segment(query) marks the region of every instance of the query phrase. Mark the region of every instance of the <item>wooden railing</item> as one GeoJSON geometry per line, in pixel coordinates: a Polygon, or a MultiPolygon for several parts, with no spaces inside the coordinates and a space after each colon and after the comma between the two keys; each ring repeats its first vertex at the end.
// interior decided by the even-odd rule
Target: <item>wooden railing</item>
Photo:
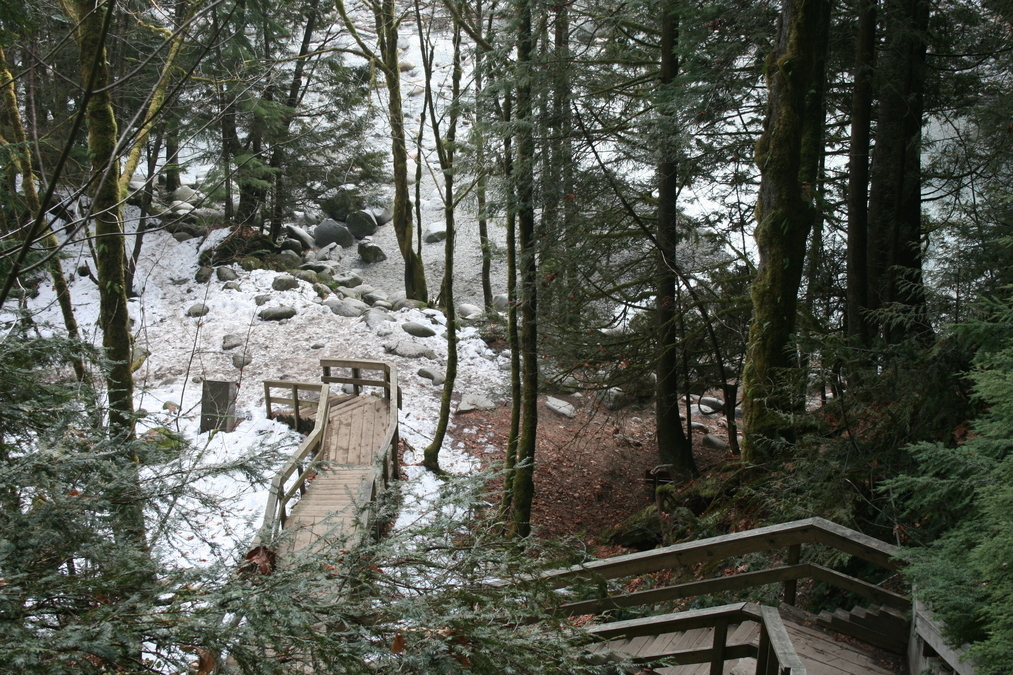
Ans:
{"type": "Polygon", "coordinates": [[[706,628],[714,629],[711,646],[655,653],[648,657],[634,660],[640,665],[658,664],[683,665],[710,663],[710,673],[721,675],[725,660],[753,657],[757,660],[756,675],[806,675],[806,670],[794,649],[778,612],[775,608],[761,606],[751,603],[739,603],[716,607],[592,626],[588,632],[602,640],[644,636],[706,628]],[[760,638],[758,647],[751,644],[726,645],[729,625],[752,620],[760,625],[760,638]]]}
{"type": "MultiPolygon", "coordinates": [[[[542,578],[559,588],[581,580],[597,583],[599,598],[560,605],[559,611],[571,616],[601,613],[611,609],[648,605],[694,596],[706,595],[775,583],[782,583],[784,603],[794,605],[797,579],[810,578],[819,580],[883,604],[906,611],[912,607],[910,597],[812,563],[800,563],[803,544],[822,544],[860,558],[890,571],[897,571],[902,564],[896,559],[900,548],[820,518],[802,520],[596,561],[546,573],[542,578]],[[785,549],[785,566],[678,584],[631,593],[608,595],[606,580],[640,575],[702,563],[716,563],[728,558],[778,549],[785,549]]],[[[742,609],[755,606],[746,604],[604,624],[591,629],[597,636],[657,634],[706,625],[715,627],[714,645],[709,649],[674,658],[697,658],[684,663],[712,663],[711,673],[720,673],[724,659],[743,658],[739,647],[725,648],[725,630],[728,623],[745,616],[762,623],[757,675],[805,673],[775,608],[742,609]],[[674,617],[669,627],[666,616],[674,617]]]]}
{"type": "Polygon", "coordinates": [[[897,571],[901,565],[894,557],[901,551],[897,547],[821,518],[802,520],[680,544],[650,551],[595,561],[546,574],[546,578],[557,586],[565,586],[579,579],[595,581],[604,592],[607,579],[639,575],[706,562],[711,563],[749,553],[785,549],[785,565],[768,569],[679,584],[632,593],[610,596],[603,592],[600,598],[562,605],[561,610],[571,615],[596,614],[611,609],[653,604],[688,597],[743,589],[773,583],[782,583],[784,603],[794,605],[797,580],[807,578],[819,580],[880,603],[906,611],[912,607],[910,597],[816,564],[800,562],[802,544],[822,544],[861,558],[890,571],[897,571]]]}
{"type": "Polygon", "coordinates": [[[298,494],[305,494],[308,477],[313,474],[312,462],[318,454],[326,436],[329,414],[330,388],[327,383],[321,384],[280,381],[265,381],[265,401],[268,417],[273,415],[272,403],[291,405],[294,412],[297,429],[301,408],[316,406],[316,411],[313,428],[295,452],[272,479],[263,523],[250,548],[268,544],[283,528],[288,516],[288,503],[298,494]],[[270,396],[272,388],[284,388],[291,390],[292,398],[270,396]],[[299,391],[310,391],[318,393],[319,398],[311,401],[299,398],[299,391]],[[287,483],[294,475],[296,480],[286,489],[287,483]]]}
{"type": "MultiPolygon", "coordinates": [[[[398,385],[396,365],[379,361],[328,359],[320,361],[323,371],[322,384],[281,381],[265,381],[265,405],[268,416],[272,417],[274,404],[291,406],[298,429],[303,409],[316,407],[313,428],[294,454],[289,458],[272,480],[263,523],[250,548],[269,544],[284,527],[290,511],[289,504],[296,496],[305,494],[308,484],[307,479],[316,473],[314,462],[326,438],[330,404],[330,384],[350,384],[356,397],[367,388],[377,388],[380,395],[391,403],[384,439],[380,446],[380,468],[365,480],[358,496],[361,504],[370,503],[397,475],[398,413],[401,403],[401,391],[398,385]],[[286,389],[292,396],[271,396],[274,389],[286,389]],[[380,373],[377,379],[363,378],[363,371],[380,373]],[[349,377],[336,374],[334,369],[347,369],[351,371],[349,377]],[[320,397],[300,397],[300,392],[308,392],[320,397]]],[[[366,528],[372,527],[367,515],[366,528]]]]}
{"type": "Polygon", "coordinates": [[[402,405],[402,393],[398,381],[397,367],[393,364],[381,361],[337,359],[322,359],[320,363],[323,374],[322,378],[323,383],[350,384],[354,395],[358,396],[365,388],[375,388],[382,397],[390,403],[387,430],[381,446],[382,456],[381,473],[374,482],[371,501],[377,493],[397,477],[397,448],[399,440],[398,412],[402,405]],[[363,377],[363,371],[379,374],[372,378],[363,377]],[[348,377],[336,373],[338,369],[350,371],[348,377]]]}

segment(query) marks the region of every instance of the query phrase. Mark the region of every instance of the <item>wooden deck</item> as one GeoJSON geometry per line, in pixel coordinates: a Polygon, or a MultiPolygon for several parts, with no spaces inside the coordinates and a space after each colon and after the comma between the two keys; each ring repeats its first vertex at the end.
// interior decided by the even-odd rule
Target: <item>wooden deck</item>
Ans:
{"type": "Polygon", "coordinates": [[[398,440],[397,411],[400,401],[396,368],[385,362],[341,360],[321,360],[323,375],[321,384],[280,381],[265,381],[265,401],[268,415],[284,421],[309,435],[274,478],[263,524],[253,544],[274,547],[281,560],[297,552],[311,550],[320,542],[359,537],[373,529],[368,506],[397,473],[396,454],[398,440]],[[332,393],[330,387],[336,384],[345,386],[351,393],[332,393]],[[380,373],[372,378],[363,377],[362,371],[380,373]],[[290,396],[275,396],[273,391],[282,389],[290,396]],[[351,371],[349,375],[337,374],[340,369],[351,371]],[[275,403],[286,407],[274,409],[275,403]]]}
{"type": "Polygon", "coordinates": [[[350,533],[355,524],[364,501],[371,496],[364,488],[371,483],[374,465],[382,459],[382,445],[390,414],[388,401],[371,395],[361,395],[348,398],[330,409],[327,431],[322,448],[317,457],[318,471],[309,483],[306,492],[292,509],[283,527],[285,531],[294,532],[290,550],[295,551],[309,547],[329,534],[350,533]]]}
{"type": "MultiPolygon", "coordinates": [[[[808,675],[894,675],[907,670],[894,668],[895,658],[869,645],[825,629],[799,621],[793,613],[781,611],[783,625],[800,660],[808,675]]],[[[703,627],[684,631],[667,632],[599,643],[591,649],[597,652],[610,650],[626,654],[641,663],[654,665],[653,670],[663,675],[706,675],[712,671],[709,662],[660,667],[655,659],[677,663],[685,659],[695,659],[690,653],[709,649],[713,643],[715,627],[703,627]]],[[[728,625],[726,647],[729,653],[742,652],[756,653],[760,643],[760,624],[754,620],[728,625]]],[[[757,658],[751,655],[726,660],[721,671],[723,675],[752,675],[757,672],[757,658]]],[[[696,661],[704,656],[695,656],[696,661]]]]}

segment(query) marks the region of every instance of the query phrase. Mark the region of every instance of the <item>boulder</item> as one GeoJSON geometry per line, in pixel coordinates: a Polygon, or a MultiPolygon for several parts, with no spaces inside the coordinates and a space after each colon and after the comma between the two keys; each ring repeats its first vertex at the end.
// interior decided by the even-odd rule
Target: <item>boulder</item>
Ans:
{"type": "Polygon", "coordinates": [[[393,322],[394,318],[384,310],[379,308],[370,308],[362,315],[363,319],[372,330],[376,330],[381,327],[384,323],[393,322]]]}
{"type": "Polygon", "coordinates": [[[499,312],[507,312],[509,308],[509,299],[507,294],[498,294],[493,296],[493,305],[495,310],[499,312]]]}
{"type": "Polygon", "coordinates": [[[241,291],[241,285],[236,281],[227,281],[223,286],[223,290],[228,290],[241,291]]]}
{"type": "Polygon", "coordinates": [[[436,356],[433,350],[424,347],[408,340],[399,340],[395,342],[384,344],[385,351],[406,358],[421,358],[423,357],[436,360],[436,356]]]}
{"type": "Polygon", "coordinates": [[[442,222],[438,222],[429,224],[423,236],[424,243],[437,243],[445,240],[447,236],[446,224],[442,222]]]}
{"type": "Polygon", "coordinates": [[[289,275],[279,275],[272,281],[272,289],[278,291],[284,291],[296,289],[299,287],[299,280],[293,276],[289,275]]]}
{"type": "Polygon", "coordinates": [[[409,72],[415,70],[417,66],[412,60],[404,59],[398,62],[398,67],[401,72],[409,72]]]}
{"type": "Polygon", "coordinates": [[[344,286],[338,286],[337,292],[341,294],[347,298],[353,298],[357,300],[361,300],[362,295],[357,288],[351,288],[344,286]]]}
{"type": "Polygon", "coordinates": [[[320,283],[314,283],[312,286],[313,289],[320,298],[325,298],[332,293],[331,292],[330,288],[324,284],[320,283]]]}
{"type": "Polygon", "coordinates": [[[457,411],[459,413],[474,410],[491,410],[495,408],[495,403],[483,396],[476,394],[464,394],[461,401],[458,406],[457,411]]]}
{"type": "Polygon", "coordinates": [[[172,192],[170,196],[172,200],[183,202],[189,202],[199,197],[198,193],[195,190],[188,186],[182,185],[172,192]]]}
{"type": "Polygon", "coordinates": [[[195,238],[191,233],[185,232],[175,232],[172,236],[177,242],[181,243],[195,238]]]}
{"type": "Polygon", "coordinates": [[[692,421],[691,426],[692,430],[698,431],[702,431],[706,433],[709,432],[709,427],[703,423],[696,421],[692,421]]]}
{"type": "Polygon", "coordinates": [[[369,305],[355,298],[349,297],[342,300],[345,304],[357,310],[361,314],[366,311],[370,309],[369,305]]]}
{"type": "Polygon", "coordinates": [[[360,210],[349,214],[345,221],[345,226],[354,237],[358,239],[362,239],[375,233],[378,227],[375,217],[371,212],[360,210]]]}
{"type": "Polygon", "coordinates": [[[382,226],[390,222],[393,217],[393,211],[389,208],[373,208],[372,211],[376,222],[378,226],[382,226]]]}
{"type": "Polygon", "coordinates": [[[419,369],[418,374],[420,377],[431,380],[434,385],[442,385],[446,379],[445,373],[441,369],[430,367],[424,367],[419,369]]]}
{"type": "Polygon", "coordinates": [[[285,306],[266,308],[260,311],[258,315],[261,320],[268,321],[277,321],[294,317],[297,313],[294,308],[285,306]]]}
{"type": "Polygon", "coordinates": [[[402,330],[412,336],[422,338],[431,337],[436,335],[436,331],[429,326],[416,322],[407,322],[401,325],[402,330]]]}
{"type": "Polygon", "coordinates": [[[171,212],[177,215],[183,215],[188,214],[194,210],[194,206],[186,202],[180,201],[173,201],[170,206],[171,212]]]}
{"type": "Polygon", "coordinates": [[[698,404],[695,404],[690,407],[691,413],[695,416],[701,416],[710,418],[715,416],[715,412],[712,408],[698,404]]]}
{"type": "Polygon", "coordinates": [[[280,265],[287,269],[293,269],[299,267],[302,263],[302,258],[300,254],[290,250],[282,250],[274,257],[280,265]]]}
{"type": "Polygon", "coordinates": [[[547,397],[545,403],[547,408],[559,414],[571,419],[575,418],[577,413],[573,405],[568,402],[552,397],[547,397]]]}
{"type": "Polygon", "coordinates": [[[340,286],[351,288],[359,286],[363,283],[363,279],[359,275],[352,273],[347,273],[335,276],[335,282],[340,286]]]}
{"type": "Polygon", "coordinates": [[[285,227],[288,237],[297,241],[302,244],[302,250],[313,248],[315,245],[314,238],[309,235],[306,231],[299,227],[291,224],[286,224],[285,227]]]}
{"type": "Polygon", "coordinates": [[[342,255],[337,243],[335,242],[331,242],[320,249],[317,253],[316,260],[320,262],[330,261],[337,262],[341,260],[342,255]]]}
{"type": "Polygon", "coordinates": [[[198,283],[205,283],[209,282],[211,278],[213,273],[213,269],[208,266],[203,266],[199,268],[194,277],[194,280],[198,283]]]}
{"type": "Polygon", "coordinates": [[[707,434],[702,438],[701,442],[704,447],[720,450],[729,450],[730,446],[727,442],[715,435],[711,434],[707,434]]]}
{"type": "Polygon", "coordinates": [[[241,346],[245,341],[245,336],[238,334],[228,334],[223,337],[223,344],[222,349],[225,351],[241,346]]]}
{"type": "Polygon", "coordinates": [[[724,403],[722,400],[712,397],[703,396],[698,400],[699,406],[705,406],[712,409],[714,411],[720,411],[724,408],[724,403]]]}
{"type": "Polygon", "coordinates": [[[253,359],[247,352],[241,352],[233,355],[232,360],[233,366],[238,369],[241,369],[248,365],[252,363],[253,359]]]}
{"type": "Polygon", "coordinates": [[[383,300],[375,300],[372,305],[374,307],[383,309],[389,311],[393,311],[393,305],[389,301],[383,300]]]}
{"type": "Polygon", "coordinates": [[[459,305],[457,310],[458,314],[461,318],[467,319],[481,314],[483,310],[478,306],[471,304],[464,303],[459,305]]]}
{"type": "Polygon", "coordinates": [[[374,305],[378,302],[387,300],[387,294],[381,290],[374,290],[361,296],[362,300],[368,304],[374,305]]]}
{"type": "Polygon", "coordinates": [[[196,303],[189,308],[186,313],[188,317],[202,317],[209,313],[210,309],[208,306],[202,303],[196,303]]]}
{"type": "Polygon", "coordinates": [[[630,404],[633,400],[628,394],[618,387],[611,387],[604,392],[602,399],[606,408],[610,410],[616,410],[630,404]]]}
{"type": "Polygon", "coordinates": [[[238,279],[238,274],[231,267],[219,267],[215,270],[218,281],[234,281],[238,279]]]}
{"type": "Polygon", "coordinates": [[[255,296],[254,301],[257,306],[261,306],[267,303],[271,298],[271,294],[260,294],[255,296]]]}
{"type": "Polygon", "coordinates": [[[316,246],[323,247],[333,244],[346,248],[354,244],[354,237],[350,230],[345,226],[330,218],[327,218],[318,224],[314,230],[313,235],[316,246]]]}
{"type": "Polygon", "coordinates": [[[315,271],[299,269],[292,271],[291,276],[306,283],[313,284],[317,282],[317,274],[315,271]]]}
{"type": "Polygon", "coordinates": [[[361,316],[363,310],[350,305],[347,300],[341,300],[334,297],[333,301],[329,301],[325,303],[335,315],[351,318],[361,316]]]}
{"type": "Polygon", "coordinates": [[[358,253],[361,259],[367,263],[375,263],[385,261],[387,257],[380,247],[368,242],[360,242],[358,249],[358,253]]]}
{"type": "Polygon", "coordinates": [[[302,254],[306,249],[302,242],[297,239],[287,238],[281,242],[279,246],[282,251],[290,251],[295,253],[300,256],[300,262],[302,259],[302,254]]]}

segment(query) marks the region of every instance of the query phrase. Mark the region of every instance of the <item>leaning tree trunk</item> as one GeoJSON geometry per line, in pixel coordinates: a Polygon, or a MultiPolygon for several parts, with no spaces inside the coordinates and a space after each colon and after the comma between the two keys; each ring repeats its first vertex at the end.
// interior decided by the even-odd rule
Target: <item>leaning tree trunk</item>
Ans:
{"type": "MultiPolygon", "coordinates": [[[[663,463],[672,465],[673,473],[689,477],[698,474],[693,455],[691,439],[687,436],[680,422],[679,409],[678,374],[679,360],[676,348],[678,337],[676,333],[676,296],[677,274],[676,249],[678,241],[677,222],[677,165],[674,149],[668,148],[659,167],[659,191],[657,233],[656,309],[657,325],[657,346],[656,429],[660,458],[663,463]]],[[[662,23],[660,79],[662,86],[672,85],[678,69],[677,57],[674,53],[678,28],[674,4],[666,3],[662,23]]]]}
{"type": "Polygon", "coordinates": [[[742,453],[745,462],[775,459],[794,438],[792,415],[800,410],[802,393],[798,367],[788,350],[795,324],[797,298],[806,252],[806,240],[817,212],[814,202],[816,172],[818,168],[823,117],[822,97],[830,11],[830,0],[784,0],[777,41],[766,62],[768,94],[768,108],[763,133],[756,147],[756,160],[762,174],[756,211],[757,223],[755,236],[760,259],[757,274],[751,289],[753,311],[743,375],[745,440],[742,453]]]}
{"type": "MultiPolygon", "coordinates": [[[[0,118],[10,127],[14,143],[19,146],[16,156],[22,179],[22,190],[29,210],[33,218],[38,217],[42,209],[36,188],[31,155],[28,144],[17,101],[13,78],[7,66],[5,52],[0,44],[0,118]]],[[[48,266],[68,337],[76,342],[79,338],[79,330],[73,310],[70,293],[61,263],[56,236],[49,227],[45,226],[42,241],[43,246],[52,251],[48,266]]],[[[78,381],[83,381],[85,377],[84,365],[79,357],[73,356],[71,360],[78,381]]]]}
{"type": "Polygon", "coordinates": [[[452,397],[457,373],[458,361],[456,322],[456,313],[453,294],[455,226],[454,153],[459,112],[458,108],[461,86],[461,32],[459,26],[455,26],[453,37],[453,49],[452,96],[446,140],[441,138],[438,119],[435,109],[431,84],[432,74],[432,62],[423,55],[426,73],[426,98],[432,124],[434,139],[444,180],[444,211],[446,226],[444,279],[442,293],[446,306],[448,355],[445,381],[443,387],[438,425],[432,443],[424,450],[424,465],[426,469],[439,473],[438,456],[448,427],[452,397]]]}

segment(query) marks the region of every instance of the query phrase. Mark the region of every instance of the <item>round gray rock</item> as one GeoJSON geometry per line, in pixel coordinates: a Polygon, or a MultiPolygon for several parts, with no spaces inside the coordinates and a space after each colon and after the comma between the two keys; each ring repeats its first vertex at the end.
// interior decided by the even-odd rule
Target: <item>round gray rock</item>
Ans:
{"type": "Polygon", "coordinates": [[[199,268],[194,277],[194,280],[198,283],[207,283],[211,279],[213,272],[212,268],[207,266],[203,266],[199,268]]]}
{"type": "Polygon", "coordinates": [[[234,281],[238,279],[238,274],[231,268],[225,266],[216,268],[215,272],[218,280],[223,282],[230,281],[234,281]]]}
{"type": "Polygon", "coordinates": [[[222,349],[226,351],[241,346],[245,340],[245,336],[238,334],[228,334],[223,337],[223,344],[222,349]]]}
{"type": "Polygon", "coordinates": [[[346,248],[353,245],[355,238],[349,229],[345,226],[332,219],[328,218],[317,225],[313,233],[314,240],[317,246],[324,247],[333,244],[346,248]]]}
{"type": "Polygon", "coordinates": [[[202,317],[209,313],[210,309],[208,306],[202,303],[198,303],[191,306],[187,311],[187,316],[192,317],[202,317]]]}
{"type": "Polygon", "coordinates": [[[418,374],[420,377],[431,380],[434,385],[442,385],[446,379],[445,373],[441,369],[430,367],[424,367],[419,369],[418,374]]]}
{"type": "Polygon", "coordinates": [[[277,291],[293,290],[299,287],[299,280],[293,276],[287,275],[280,275],[275,278],[272,283],[272,288],[277,291]]]}
{"type": "Polygon", "coordinates": [[[374,244],[365,242],[360,242],[358,249],[358,253],[361,259],[367,263],[378,263],[386,260],[387,256],[383,250],[378,246],[374,244]]]}
{"type": "Polygon", "coordinates": [[[463,318],[467,319],[481,314],[483,309],[475,305],[465,303],[458,306],[458,314],[463,318]]]}
{"type": "Polygon", "coordinates": [[[242,286],[236,281],[228,281],[222,286],[226,290],[231,290],[240,291],[242,286]]]}
{"type": "Polygon", "coordinates": [[[244,353],[238,353],[233,355],[232,360],[233,366],[238,369],[241,369],[253,362],[253,359],[247,353],[243,352],[244,353]]]}
{"type": "Polygon", "coordinates": [[[299,267],[303,262],[302,257],[300,254],[290,250],[282,250],[276,255],[279,262],[289,269],[293,269],[299,267]]]}
{"type": "Polygon", "coordinates": [[[334,299],[334,303],[326,303],[334,314],[339,316],[351,318],[361,316],[363,310],[360,309],[348,304],[348,300],[344,300],[334,299]]]}
{"type": "Polygon", "coordinates": [[[265,321],[277,321],[294,317],[297,313],[293,307],[281,306],[279,307],[265,308],[258,313],[259,318],[265,321]]]}
{"type": "Polygon", "coordinates": [[[360,210],[349,214],[345,221],[345,226],[355,238],[360,239],[375,233],[378,227],[377,222],[372,212],[360,210]]]}
{"type": "Polygon", "coordinates": [[[267,303],[271,298],[271,294],[260,294],[255,296],[254,301],[257,306],[261,306],[267,303]]]}
{"type": "Polygon", "coordinates": [[[720,450],[726,450],[730,449],[730,445],[722,439],[715,435],[711,434],[706,434],[701,441],[704,446],[710,448],[720,450]]]}
{"type": "Polygon", "coordinates": [[[352,273],[347,273],[335,276],[335,281],[338,285],[350,288],[354,288],[363,284],[363,279],[359,275],[352,273]]]}
{"type": "Polygon", "coordinates": [[[420,358],[424,357],[435,360],[436,356],[434,351],[408,340],[400,340],[395,342],[385,344],[384,349],[388,352],[406,358],[420,358]]]}
{"type": "Polygon", "coordinates": [[[432,337],[436,335],[436,331],[430,327],[417,322],[407,322],[401,325],[402,330],[412,336],[422,338],[432,337]]]}
{"type": "Polygon", "coordinates": [[[393,211],[389,208],[373,208],[372,212],[378,226],[384,225],[390,222],[393,217],[393,211]]]}
{"type": "Polygon", "coordinates": [[[302,246],[300,253],[304,250],[315,247],[314,238],[309,235],[306,231],[301,228],[294,225],[289,224],[285,226],[286,232],[290,238],[298,241],[302,246]]]}

